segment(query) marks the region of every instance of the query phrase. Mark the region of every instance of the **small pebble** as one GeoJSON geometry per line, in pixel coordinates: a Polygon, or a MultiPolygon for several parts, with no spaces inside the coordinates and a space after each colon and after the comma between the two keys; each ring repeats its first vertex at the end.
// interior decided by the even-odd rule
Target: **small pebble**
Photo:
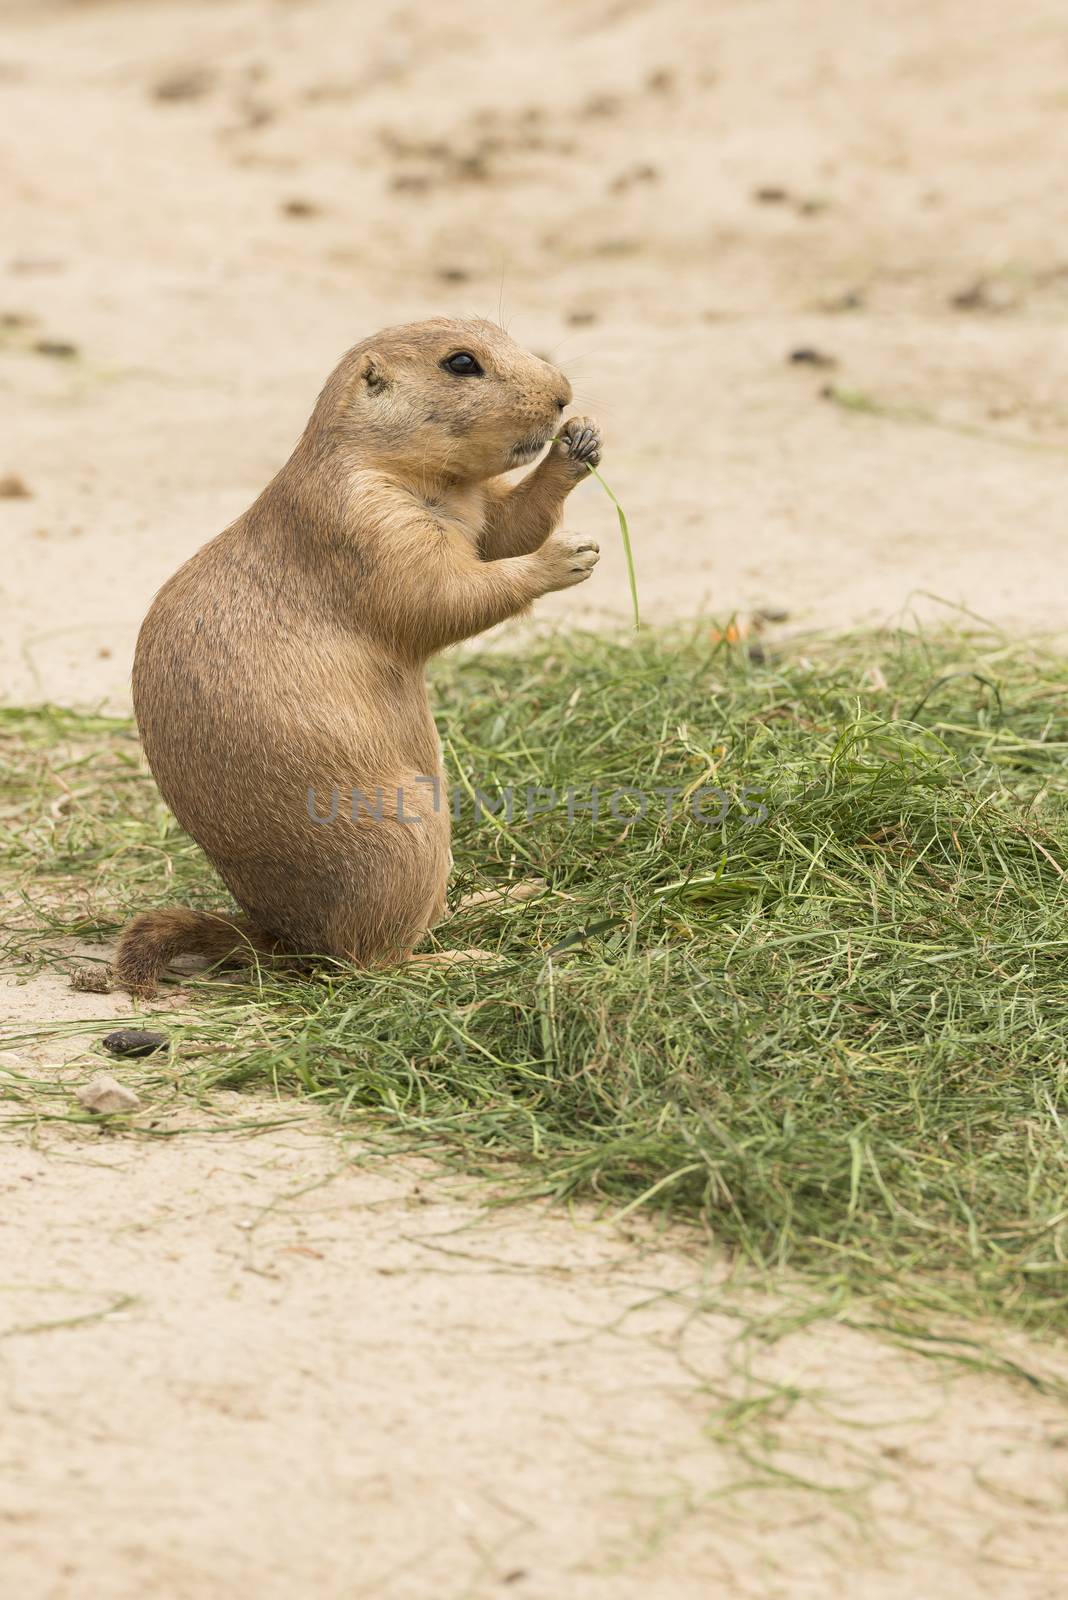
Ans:
{"type": "Polygon", "coordinates": [[[609,94],[600,94],[590,98],[581,108],[581,115],[588,117],[613,117],[619,114],[622,108],[622,102],[619,97],[609,94]]]}
{"type": "Polygon", "coordinates": [[[1016,302],[1016,296],[1011,288],[1006,284],[979,280],[964,289],[952,295],[949,303],[957,310],[970,311],[1001,312],[1012,308],[1016,302]]]}
{"type": "Polygon", "coordinates": [[[69,979],[71,989],[78,992],[106,994],[111,992],[111,979],[110,970],[107,965],[92,965],[72,969],[69,979]]]}
{"type": "Polygon", "coordinates": [[[637,184],[654,183],[659,180],[659,170],[654,166],[647,163],[638,164],[619,173],[608,185],[610,192],[617,193],[622,193],[637,184]]]}
{"type": "Polygon", "coordinates": [[[176,70],[156,82],[151,91],[152,97],[160,102],[179,102],[200,98],[209,92],[213,85],[214,77],[211,71],[204,67],[195,66],[176,70]]]}
{"type": "Polygon", "coordinates": [[[791,363],[807,365],[822,369],[834,368],[837,364],[836,358],[824,352],[812,347],[800,347],[791,351],[788,359],[791,363]]]}
{"type": "Polygon", "coordinates": [[[158,1033],[133,1029],[121,1029],[108,1034],[103,1039],[104,1047],[112,1054],[123,1056],[146,1056],[168,1045],[167,1037],[158,1033]]]}
{"type": "Polygon", "coordinates": [[[863,309],[865,303],[863,294],[859,291],[847,291],[839,295],[831,297],[824,304],[824,309],[831,312],[843,312],[854,311],[863,309]]]}
{"type": "Polygon", "coordinates": [[[85,1109],[100,1114],[134,1111],[140,1107],[141,1101],[135,1092],[122,1084],[109,1074],[99,1074],[86,1085],[76,1091],[76,1098],[85,1109]]]}
{"type": "Polygon", "coordinates": [[[31,497],[31,492],[23,479],[16,474],[8,474],[0,477],[0,499],[18,499],[31,497]]]}

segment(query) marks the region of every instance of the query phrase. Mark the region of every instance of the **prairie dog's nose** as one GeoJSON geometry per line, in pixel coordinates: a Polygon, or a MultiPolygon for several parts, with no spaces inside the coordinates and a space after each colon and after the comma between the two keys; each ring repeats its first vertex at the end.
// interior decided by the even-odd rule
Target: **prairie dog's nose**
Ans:
{"type": "Polygon", "coordinates": [[[542,358],[543,375],[557,409],[561,412],[572,402],[573,397],[571,385],[565,375],[548,360],[542,358]]]}

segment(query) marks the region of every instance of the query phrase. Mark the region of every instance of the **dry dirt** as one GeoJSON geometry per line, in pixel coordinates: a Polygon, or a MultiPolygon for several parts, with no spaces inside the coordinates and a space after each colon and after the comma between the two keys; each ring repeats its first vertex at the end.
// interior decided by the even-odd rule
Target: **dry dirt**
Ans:
{"type": "MultiPolygon", "coordinates": [[[[1062,526],[1068,439],[1068,35],[1058,0],[716,0],[556,0],[520,13],[480,0],[416,4],[0,0],[0,505],[3,696],[125,706],[132,639],[152,591],[179,561],[244,508],[285,456],[340,349],[381,324],[434,312],[501,316],[516,337],[560,362],[610,437],[604,471],[631,514],[645,614],[785,610],[792,626],[840,626],[963,605],[1009,625],[1063,630],[1068,595],[1062,526]]],[[[824,1323],[771,1346],[739,1346],[717,1259],[695,1243],[527,1209],[481,1214],[479,1194],[408,1164],[374,1168],[309,1107],[223,1096],[206,1108],[149,1103],[128,1137],[9,1120],[0,1148],[0,1589],[22,1600],[378,1600],[784,1597],[1059,1597],[1068,1529],[1068,1420],[1053,1400],[988,1376],[955,1378],[862,1332],[824,1323]],[[722,1398],[770,1383],[805,1391],[769,1409],[773,1461],[852,1495],[783,1489],[722,1492],[757,1472],[722,1440],[722,1398]]],[[[606,552],[595,582],[542,608],[568,623],[624,617],[628,598],[612,510],[592,484],[572,500],[571,523],[597,533],[606,552]]],[[[8,978],[2,1008],[17,1037],[36,1021],[126,1013],[125,1000],[69,994],[60,977],[8,978]]],[[[100,1065],[85,1041],[14,1039],[0,1068],[64,1087],[100,1065]]],[[[1026,1354],[1063,1371],[1063,1351],[1026,1354]]]]}

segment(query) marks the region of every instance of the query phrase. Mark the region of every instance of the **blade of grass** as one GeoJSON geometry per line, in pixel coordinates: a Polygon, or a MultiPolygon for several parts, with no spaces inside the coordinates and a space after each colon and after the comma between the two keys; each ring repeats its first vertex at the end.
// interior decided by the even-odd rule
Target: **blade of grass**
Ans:
{"type": "Polygon", "coordinates": [[[616,509],[623,545],[633,609],[635,631],[641,628],[635,566],[627,519],[624,511],[616,496],[600,473],[591,464],[586,463],[588,472],[596,479],[616,509]]]}

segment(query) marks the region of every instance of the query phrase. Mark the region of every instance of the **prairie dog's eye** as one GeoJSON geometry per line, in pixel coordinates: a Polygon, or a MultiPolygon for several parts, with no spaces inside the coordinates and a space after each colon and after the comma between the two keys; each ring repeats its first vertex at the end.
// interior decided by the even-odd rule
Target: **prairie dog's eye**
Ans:
{"type": "Polygon", "coordinates": [[[477,360],[469,351],[458,351],[445,358],[441,364],[443,368],[457,375],[466,376],[484,376],[483,369],[477,360]]]}

